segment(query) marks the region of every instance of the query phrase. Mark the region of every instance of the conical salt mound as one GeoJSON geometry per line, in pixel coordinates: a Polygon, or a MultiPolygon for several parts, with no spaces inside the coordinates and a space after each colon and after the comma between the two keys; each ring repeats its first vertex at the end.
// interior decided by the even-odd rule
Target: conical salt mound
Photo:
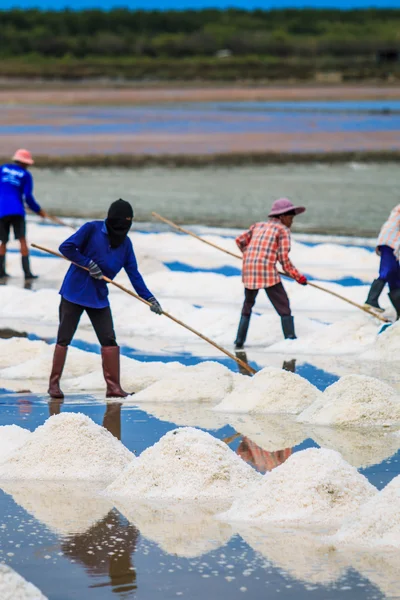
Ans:
{"type": "Polygon", "coordinates": [[[330,425],[341,426],[352,425],[357,426],[394,425],[400,422],[400,397],[394,388],[375,378],[358,375],[350,375],[343,377],[337,382],[327,388],[319,399],[301,413],[298,418],[300,422],[306,422],[318,425],[330,425]]]}
{"type": "Polygon", "coordinates": [[[9,454],[17,449],[23,445],[29,438],[32,433],[28,430],[23,428],[16,425],[7,425],[5,426],[0,426],[0,462],[9,454]]]}
{"type": "Polygon", "coordinates": [[[47,600],[47,598],[42,594],[40,590],[31,583],[26,580],[11,568],[4,564],[0,564],[0,596],[1,600],[47,600]]]}
{"type": "Polygon", "coordinates": [[[322,394],[319,390],[305,379],[296,374],[276,368],[268,367],[263,369],[251,378],[243,378],[242,382],[213,409],[224,412],[239,413],[277,413],[298,414],[319,398],[322,394]]]}
{"type": "Polygon", "coordinates": [[[181,428],[169,432],[157,443],[143,452],[105,491],[113,497],[136,498],[171,498],[189,500],[208,498],[213,499],[232,498],[241,490],[250,484],[259,480],[261,476],[239,458],[226,444],[207,433],[193,428],[181,428]]]}
{"type": "Polygon", "coordinates": [[[94,480],[108,483],[115,479],[122,471],[135,457],[125,446],[102,427],[96,424],[88,417],[80,413],[65,413],[52,416],[41,426],[34,431],[24,445],[12,453],[7,455],[4,461],[0,463],[0,479],[80,480],[94,480]]]}
{"type": "Polygon", "coordinates": [[[386,547],[400,549],[400,475],[395,478],[382,490],[370,499],[345,521],[335,536],[332,538],[337,546],[344,544],[348,545],[372,548],[386,547]]]}
{"type": "Polygon", "coordinates": [[[378,492],[363,475],[343,460],[339,453],[331,450],[311,448],[294,454],[284,463],[269,473],[235,500],[231,508],[220,516],[223,520],[234,521],[281,522],[301,523],[316,523],[329,526],[351,513],[378,492]]]}

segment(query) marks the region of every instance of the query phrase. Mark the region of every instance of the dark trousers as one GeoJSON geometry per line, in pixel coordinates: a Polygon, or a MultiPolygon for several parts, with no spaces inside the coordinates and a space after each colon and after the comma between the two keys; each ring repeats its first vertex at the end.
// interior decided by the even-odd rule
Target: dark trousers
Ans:
{"type": "MultiPolygon", "coordinates": [[[[279,316],[290,316],[291,314],[289,299],[281,282],[275,285],[264,289],[269,299],[279,316]]],[[[245,299],[242,310],[242,316],[250,316],[259,291],[258,289],[251,289],[245,288],[245,299]]]]}
{"type": "Polygon", "coordinates": [[[392,292],[400,288],[400,269],[399,262],[396,258],[393,249],[384,245],[380,247],[381,256],[379,274],[379,279],[380,279],[388,283],[390,292],[392,292]]]}
{"type": "Polygon", "coordinates": [[[81,317],[84,311],[86,311],[94,329],[101,346],[117,346],[111,311],[109,306],[101,309],[91,308],[72,303],[62,297],[59,309],[59,317],[60,321],[57,339],[57,344],[61,346],[69,346],[73,338],[79,323],[81,317]]]}

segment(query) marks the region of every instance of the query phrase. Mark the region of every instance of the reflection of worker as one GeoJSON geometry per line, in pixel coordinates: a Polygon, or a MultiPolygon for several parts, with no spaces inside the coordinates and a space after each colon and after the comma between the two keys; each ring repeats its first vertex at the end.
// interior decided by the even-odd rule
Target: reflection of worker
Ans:
{"type": "Polygon", "coordinates": [[[236,239],[236,244],[243,253],[242,279],[245,287],[245,299],[242,310],[240,322],[235,343],[236,348],[242,348],[246,339],[250,321],[251,313],[260,289],[264,289],[270,301],[281,318],[283,334],[286,339],[296,339],[293,319],[287,294],[281,281],[277,268],[277,262],[281,264],[285,272],[302,285],[307,285],[306,277],[300,274],[289,259],[291,240],[290,230],[295,216],[304,212],[305,207],[295,207],[290,200],[282,198],[275,201],[270,212],[268,221],[256,223],[236,239]]]}
{"type": "Polygon", "coordinates": [[[90,576],[98,580],[103,575],[107,575],[110,581],[101,581],[90,587],[97,588],[111,586],[113,591],[120,594],[135,590],[137,586],[136,581],[136,572],[132,563],[132,555],[136,549],[139,533],[136,527],[126,522],[114,508],[109,512],[105,518],[95,524],[86,533],[73,536],[63,543],[61,548],[64,554],[82,564],[90,576]]]}
{"type": "Polygon", "coordinates": [[[397,319],[400,319],[400,268],[399,264],[400,246],[400,203],[391,212],[389,217],[382,227],[378,239],[376,251],[380,258],[379,277],[373,281],[366,301],[366,305],[380,312],[384,312],[380,306],[378,300],[387,282],[389,286],[389,298],[397,313],[397,319]]]}
{"type": "Polygon", "coordinates": [[[22,263],[25,279],[28,280],[36,278],[30,270],[29,251],[26,239],[25,208],[24,203],[28,205],[31,210],[42,217],[48,217],[47,213],[43,211],[33,196],[33,180],[28,168],[34,163],[31,154],[28,150],[20,149],[13,155],[13,163],[8,163],[0,166],[0,278],[8,277],[5,267],[6,252],[11,226],[14,232],[14,238],[20,242],[20,249],[22,257],[22,263]]]}
{"type": "Polygon", "coordinates": [[[263,449],[248,438],[247,437],[243,437],[238,447],[236,452],[243,460],[256,468],[258,472],[265,473],[272,470],[282,464],[291,456],[292,452],[291,448],[275,451],[267,451],[263,449]]]}
{"type": "Polygon", "coordinates": [[[103,427],[108,430],[111,434],[119,440],[121,440],[121,410],[122,404],[120,403],[114,402],[107,404],[105,413],[103,419],[103,427]]]}

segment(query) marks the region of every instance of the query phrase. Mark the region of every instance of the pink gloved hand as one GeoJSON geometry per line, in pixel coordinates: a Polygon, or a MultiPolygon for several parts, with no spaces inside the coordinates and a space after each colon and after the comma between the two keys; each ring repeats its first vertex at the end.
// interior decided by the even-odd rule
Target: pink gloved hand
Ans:
{"type": "Polygon", "coordinates": [[[307,283],[307,278],[303,275],[301,275],[297,280],[297,282],[301,285],[307,285],[308,281],[307,283]]]}

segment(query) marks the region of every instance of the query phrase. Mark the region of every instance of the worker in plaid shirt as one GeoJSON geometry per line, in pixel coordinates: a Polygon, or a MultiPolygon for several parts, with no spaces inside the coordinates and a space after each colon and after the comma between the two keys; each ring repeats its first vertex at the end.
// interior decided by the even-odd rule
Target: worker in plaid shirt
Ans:
{"type": "Polygon", "coordinates": [[[236,244],[243,253],[242,281],[245,287],[245,300],[243,306],[235,345],[237,349],[243,348],[249,326],[251,313],[259,290],[264,288],[270,301],[281,318],[283,334],[286,339],[296,339],[294,323],[287,294],[282,284],[277,268],[277,261],[281,264],[285,272],[302,285],[307,285],[307,278],[298,272],[289,259],[291,240],[290,229],[295,216],[304,212],[305,207],[295,207],[289,199],[281,198],[273,203],[268,221],[256,223],[236,239],[236,244]]]}
{"type": "Polygon", "coordinates": [[[387,282],[389,286],[389,298],[397,313],[397,319],[400,319],[400,265],[399,261],[400,255],[400,203],[392,209],[387,221],[383,224],[377,242],[376,252],[380,257],[379,277],[373,281],[365,304],[382,313],[384,311],[380,306],[378,300],[387,282]]]}

